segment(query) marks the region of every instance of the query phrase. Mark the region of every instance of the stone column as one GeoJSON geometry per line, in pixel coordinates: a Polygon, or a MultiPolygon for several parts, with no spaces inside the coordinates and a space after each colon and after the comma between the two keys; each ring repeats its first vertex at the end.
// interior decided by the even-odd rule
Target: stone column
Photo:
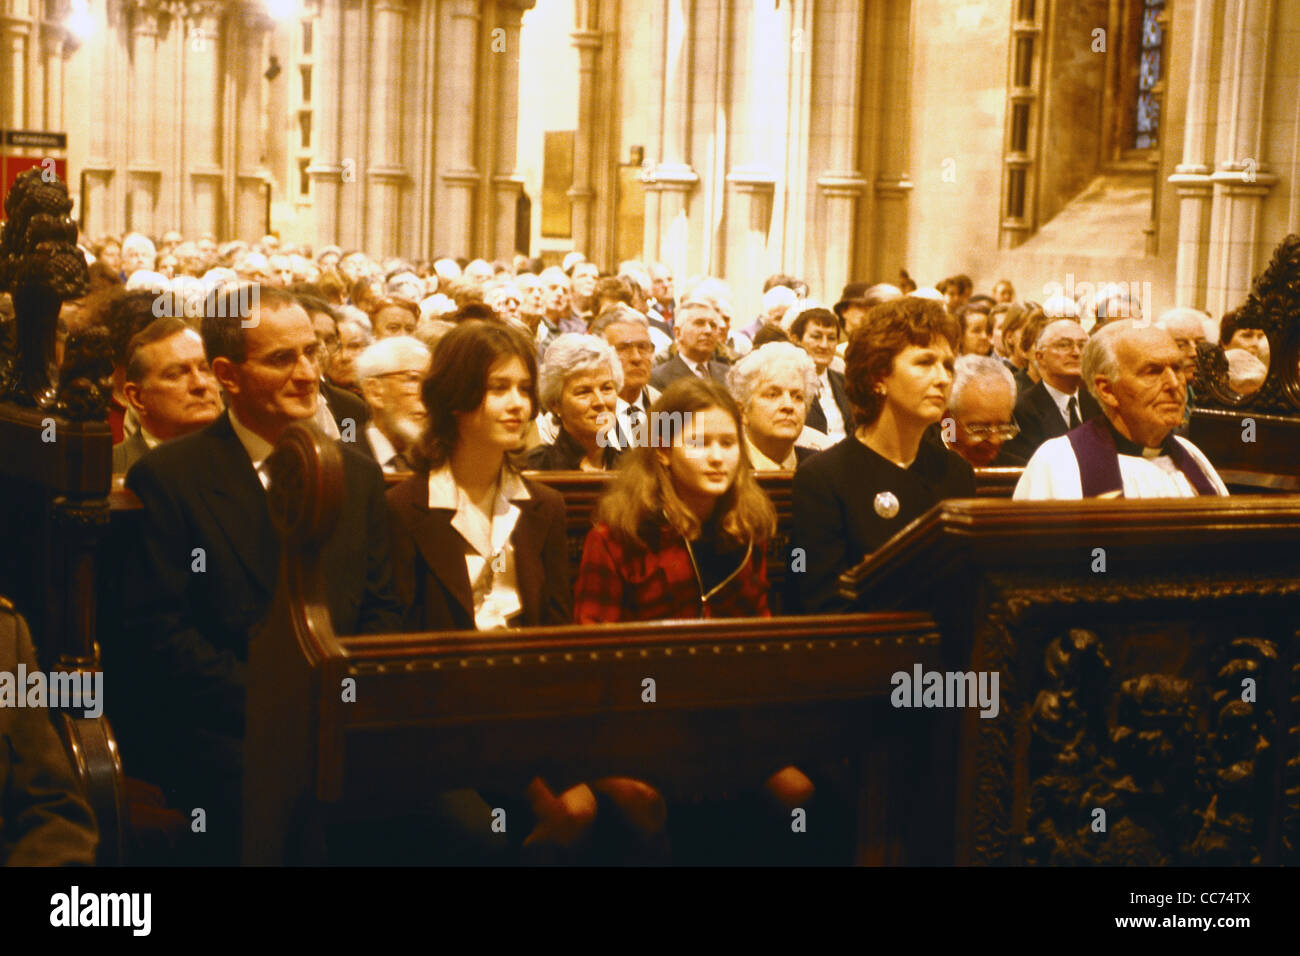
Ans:
{"type": "Polygon", "coordinates": [[[480,13],[478,0],[443,0],[442,7],[444,20],[439,31],[437,145],[440,154],[439,171],[440,188],[436,205],[436,247],[432,254],[473,256],[477,251],[474,223],[477,193],[481,175],[476,163],[474,135],[478,118],[475,83],[478,71],[478,38],[480,13]]]}
{"type": "Polygon", "coordinates": [[[25,128],[25,105],[27,57],[27,42],[33,28],[28,13],[28,0],[4,0],[0,10],[2,17],[0,36],[0,125],[4,128],[25,128]]]}
{"type": "Polygon", "coordinates": [[[592,166],[595,153],[594,141],[596,120],[597,65],[602,42],[599,26],[599,0],[575,0],[576,28],[570,37],[579,54],[578,118],[573,151],[573,186],[567,194],[571,201],[571,229],[574,250],[594,255],[592,245],[593,235],[592,208],[596,193],[593,187],[592,166]]]}
{"type": "Polygon", "coordinates": [[[182,202],[183,222],[180,226],[187,236],[210,232],[221,238],[225,237],[223,182],[224,177],[222,112],[224,81],[221,52],[223,42],[222,27],[223,4],[218,0],[199,0],[188,5],[184,24],[184,54],[182,60],[185,96],[183,111],[185,191],[182,202]]]}
{"type": "Polygon", "coordinates": [[[1191,58],[1185,119],[1183,157],[1168,182],[1175,187],[1179,201],[1179,231],[1176,273],[1176,302],[1177,306],[1202,307],[1204,303],[1205,275],[1203,268],[1212,197],[1212,163],[1209,114],[1211,90],[1209,78],[1215,22],[1215,0],[1196,0],[1193,16],[1191,58]]]}
{"type": "Polygon", "coordinates": [[[1263,106],[1270,48],[1272,0],[1231,0],[1225,19],[1220,76],[1218,158],[1211,179],[1213,187],[1206,307],[1216,317],[1240,304],[1248,294],[1253,276],[1263,264],[1258,261],[1260,209],[1263,197],[1278,180],[1261,154],[1263,106]]]}
{"type": "Polygon", "coordinates": [[[66,39],[64,31],[60,28],[46,30],[43,38],[44,54],[44,128],[53,131],[64,131],[63,78],[64,72],[66,39]]]}
{"type": "Polygon", "coordinates": [[[162,17],[166,15],[153,0],[136,0],[129,11],[131,60],[128,84],[128,121],[123,134],[128,146],[127,164],[127,229],[151,235],[156,232],[155,213],[161,169],[157,149],[157,105],[159,96],[156,57],[162,17]]]}
{"type": "Polygon", "coordinates": [[[831,96],[827,105],[829,119],[826,167],[817,179],[818,192],[824,203],[824,228],[820,245],[821,273],[815,280],[823,295],[829,298],[853,278],[858,202],[867,185],[859,166],[860,119],[861,113],[859,95],[862,79],[861,39],[865,0],[842,0],[836,5],[835,34],[827,38],[831,96]]]}
{"type": "Polygon", "coordinates": [[[372,11],[369,123],[368,185],[364,247],[375,255],[388,256],[399,252],[402,217],[401,194],[410,175],[402,162],[403,62],[405,20],[407,13],[407,0],[375,0],[372,11]]]}
{"type": "Polygon", "coordinates": [[[264,163],[266,140],[264,133],[264,81],[266,35],[272,25],[260,6],[250,2],[242,7],[229,41],[234,56],[227,62],[234,81],[235,183],[233,232],[236,238],[252,242],[265,234],[267,202],[264,187],[268,178],[264,163]]]}
{"type": "Polygon", "coordinates": [[[728,189],[725,229],[726,241],[725,275],[732,289],[735,323],[746,325],[759,310],[762,278],[774,267],[769,251],[769,239],[772,229],[773,202],[780,167],[775,140],[773,108],[784,110],[785,99],[777,88],[787,63],[788,34],[771,19],[781,13],[764,5],[734,5],[733,42],[734,59],[730,68],[733,114],[741,119],[730,131],[733,145],[729,151],[738,161],[725,176],[728,189]]]}
{"type": "Polygon", "coordinates": [[[313,98],[314,149],[312,162],[307,169],[313,187],[314,243],[316,248],[338,242],[338,215],[339,193],[342,181],[342,169],[338,151],[340,110],[339,93],[341,81],[340,60],[341,29],[340,0],[321,0],[320,13],[317,23],[318,32],[314,39],[313,98]]]}
{"type": "Polygon", "coordinates": [[[493,257],[509,259],[514,254],[518,201],[523,192],[524,180],[517,172],[517,147],[520,31],[523,12],[535,6],[535,0],[503,0],[497,4],[496,26],[505,32],[501,36],[503,51],[497,58],[497,96],[492,108],[496,127],[495,142],[495,161],[492,180],[493,203],[492,236],[486,251],[493,257]]]}
{"type": "Polygon", "coordinates": [[[661,261],[670,266],[676,276],[686,278],[688,262],[687,208],[691,194],[699,183],[699,177],[689,162],[692,101],[692,24],[695,0],[662,0],[661,28],[662,97],[658,120],[659,155],[642,176],[646,194],[646,233],[644,253],[647,259],[661,261]]]}

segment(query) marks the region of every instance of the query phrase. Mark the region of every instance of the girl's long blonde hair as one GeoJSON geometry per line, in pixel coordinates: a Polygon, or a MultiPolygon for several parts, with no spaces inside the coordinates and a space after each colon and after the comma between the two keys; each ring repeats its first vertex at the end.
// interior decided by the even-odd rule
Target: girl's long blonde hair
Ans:
{"type": "Polygon", "coordinates": [[[745,448],[742,418],[736,402],[724,387],[691,375],[671,383],[650,411],[647,443],[628,452],[613,484],[597,506],[595,520],[608,526],[620,539],[644,550],[649,548],[642,533],[662,515],[674,529],[691,541],[700,535],[702,523],[676,492],[671,475],[654,452],[679,440],[687,417],[716,407],[729,413],[735,424],[741,452],[736,478],[716,503],[715,514],[721,535],[737,547],[752,542],[756,548],[763,546],[776,530],[775,508],[757,482],[745,448]]]}

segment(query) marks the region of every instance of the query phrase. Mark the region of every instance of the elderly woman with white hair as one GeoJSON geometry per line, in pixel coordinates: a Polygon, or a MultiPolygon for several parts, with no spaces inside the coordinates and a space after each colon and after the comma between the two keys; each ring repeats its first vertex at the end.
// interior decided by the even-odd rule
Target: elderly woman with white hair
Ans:
{"type": "Polygon", "coordinates": [[[740,359],[727,374],[727,386],[741,409],[744,428],[744,444],[754,471],[793,471],[801,460],[814,453],[815,449],[799,445],[808,409],[818,394],[819,382],[815,364],[809,355],[800,347],[788,342],[774,342],[759,347],[740,359]]]}
{"type": "Polygon", "coordinates": [[[525,458],[525,467],[534,470],[562,470],[605,471],[616,467],[620,451],[612,434],[619,393],[623,384],[623,371],[615,350],[603,339],[589,334],[565,333],[552,339],[546,349],[540,372],[539,401],[541,408],[549,412],[558,428],[554,441],[531,449],[525,458]]]}

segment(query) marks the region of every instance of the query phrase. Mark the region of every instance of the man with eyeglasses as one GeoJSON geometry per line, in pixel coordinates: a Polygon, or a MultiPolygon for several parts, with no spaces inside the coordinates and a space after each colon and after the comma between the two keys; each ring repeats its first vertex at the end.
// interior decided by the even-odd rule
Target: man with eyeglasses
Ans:
{"type": "MultiPolygon", "coordinates": [[[[648,319],[633,308],[620,303],[605,309],[591,326],[592,334],[599,335],[614,348],[623,370],[624,384],[618,398],[615,415],[617,422],[616,438],[620,448],[633,447],[637,421],[643,416],[647,416],[652,405],[659,397],[660,391],[649,385],[655,347],[650,335],[648,319]]],[[[641,429],[642,434],[650,434],[650,429],[641,429]]]]}
{"type": "Polygon", "coordinates": [[[1081,387],[1082,375],[1081,358],[1089,336],[1075,319],[1059,319],[1046,325],[1036,341],[1034,355],[1042,380],[1022,393],[1015,406],[1015,419],[1020,427],[1020,433],[1006,445],[1009,453],[1028,460],[1039,446],[1049,439],[1063,435],[1099,414],[1101,410],[1095,399],[1081,387]]]}
{"type": "MultiPolygon", "coordinates": [[[[264,285],[252,290],[230,289],[211,301],[201,327],[205,355],[226,397],[226,411],[206,428],[155,447],[134,465],[125,482],[142,503],[141,522],[127,584],[125,633],[133,639],[105,649],[105,667],[125,703],[113,717],[123,739],[132,741],[133,774],[162,785],[173,808],[205,810],[206,831],[186,836],[185,862],[237,864],[241,848],[242,766],[250,637],[270,610],[279,572],[280,542],[272,524],[268,496],[271,452],[288,427],[315,418],[320,394],[320,344],[308,314],[288,291],[264,285]]],[[[379,466],[341,441],[344,479],[337,523],[317,548],[328,611],[338,634],[388,632],[399,628],[401,607],[393,591],[388,516],[379,466]]]]}
{"type": "Polygon", "coordinates": [[[413,471],[410,453],[422,434],[427,422],[427,413],[421,398],[421,386],[431,363],[431,352],[423,343],[413,337],[397,336],[383,339],[368,347],[357,360],[357,370],[370,412],[370,420],[365,431],[366,442],[361,446],[375,458],[387,475],[413,471]]]}
{"type": "Polygon", "coordinates": [[[947,447],[959,454],[974,467],[1023,467],[1027,461],[1006,450],[1003,445],[1020,433],[1014,418],[1016,388],[1013,375],[999,359],[989,356],[965,355],[956,360],[947,413],[941,424],[941,433],[947,447]]]}

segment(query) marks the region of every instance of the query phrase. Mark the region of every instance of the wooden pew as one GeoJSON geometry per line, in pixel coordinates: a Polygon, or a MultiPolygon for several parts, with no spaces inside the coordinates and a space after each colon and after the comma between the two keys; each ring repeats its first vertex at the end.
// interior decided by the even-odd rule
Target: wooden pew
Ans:
{"type": "Polygon", "coordinates": [[[615,773],[647,780],[669,797],[737,793],[792,761],[806,767],[847,764],[858,795],[857,860],[866,863],[936,863],[952,857],[945,788],[935,786],[932,737],[952,729],[946,718],[899,720],[888,704],[892,673],[915,666],[935,667],[940,652],[932,619],[924,614],[874,614],[531,629],[506,634],[438,633],[345,637],[334,635],[323,600],[316,548],[335,521],[341,498],[339,452],[300,427],[282,439],[273,465],[272,508],[283,542],[279,584],[272,612],[250,649],[245,770],[244,859],[248,864],[320,860],[321,844],[311,836],[333,814],[389,814],[419,805],[437,791],[464,786],[519,793],[535,774],[558,786],[615,773]],[[654,680],[655,702],[645,701],[646,678],[654,680]],[[349,681],[356,700],[344,700],[349,681]]]}
{"type": "MultiPolygon", "coordinates": [[[[28,622],[43,671],[98,671],[100,667],[96,571],[103,563],[100,548],[109,523],[108,493],[111,467],[111,435],[107,423],[71,421],[49,411],[0,402],[0,528],[4,528],[5,546],[0,552],[0,593],[10,598],[28,622]]],[[[126,790],[121,761],[107,713],[90,719],[77,710],[52,715],[101,829],[98,861],[106,865],[122,862],[125,851],[126,790]]],[[[112,683],[103,691],[111,709],[112,683]]]]}
{"type": "Polygon", "coordinates": [[[841,579],[841,592],[862,609],[933,609],[942,635],[944,669],[1000,674],[1000,714],[989,720],[965,709],[954,753],[958,864],[1070,863],[1075,864],[1296,864],[1300,853],[1300,498],[1290,496],[1030,503],[977,500],[944,502],[841,579]]]}

